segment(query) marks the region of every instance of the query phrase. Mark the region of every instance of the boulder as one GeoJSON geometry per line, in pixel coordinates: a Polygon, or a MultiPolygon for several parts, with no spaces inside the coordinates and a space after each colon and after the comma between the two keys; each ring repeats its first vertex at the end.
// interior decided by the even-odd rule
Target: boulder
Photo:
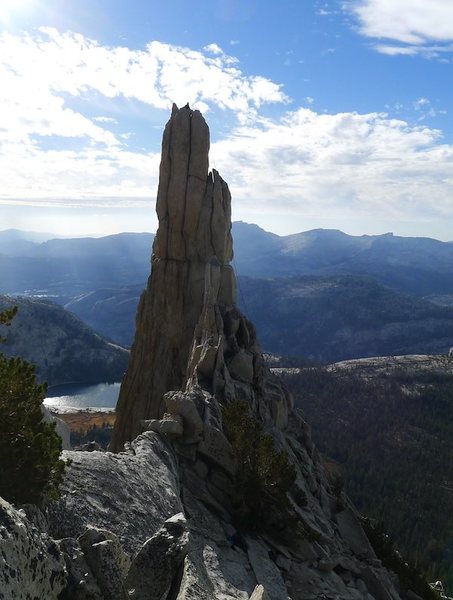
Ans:
{"type": "Polygon", "coordinates": [[[128,597],[137,600],[161,600],[167,596],[173,581],[177,575],[187,553],[188,543],[188,536],[186,520],[182,512],[166,520],[159,531],[144,544],[133,559],[125,584],[128,591],[128,597]]]}
{"type": "Polygon", "coordinates": [[[356,556],[363,558],[375,559],[375,554],[354,512],[349,507],[344,510],[336,514],[336,519],[340,533],[345,541],[353,551],[356,556]]]}
{"type": "Polygon", "coordinates": [[[253,381],[254,374],[253,363],[253,355],[245,350],[241,349],[239,351],[227,364],[229,372],[232,378],[251,384],[253,381]]]}
{"type": "Polygon", "coordinates": [[[233,476],[236,472],[236,463],[232,446],[225,436],[223,431],[211,425],[206,424],[203,431],[203,437],[198,447],[198,452],[200,456],[208,462],[211,462],[220,467],[233,476]]]}
{"type": "Polygon", "coordinates": [[[189,438],[194,441],[199,441],[202,435],[203,429],[203,423],[193,398],[191,398],[189,394],[185,394],[181,392],[170,392],[164,395],[164,400],[167,411],[172,415],[177,415],[181,417],[183,421],[184,433],[184,438],[189,438]]]}
{"type": "Polygon", "coordinates": [[[161,436],[153,432],[145,432],[130,444],[130,452],[117,454],[109,452],[64,452],[63,457],[72,461],[68,468],[64,482],[61,488],[62,494],[59,500],[48,505],[46,510],[50,533],[55,539],[80,537],[90,525],[111,532],[119,537],[122,547],[128,552],[134,552],[159,529],[162,523],[172,515],[183,510],[180,498],[180,486],[177,460],[174,451],[161,436]]]}
{"type": "Polygon", "coordinates": [[[65,586],[67,575],[63,556],[55,542],[29,522],[24,512],[16,510],[11,504],[0,498],[0,597],[5,599],[24,600],[32,598],[46,598],[46,600],[56,600],[65,586]]]}
{"type": "Polygon", "coordinates": [[[82,549],[78,541],[73,538],[65,538],[58,541],[58,545],[63,555],[65,562],[68,576],[64,590],[60,594],[59,600],[104,600],[103,594],[87,562],[82,549]]]}
{"type": "Polygon", "coordinates": [[[280,570],[275,563],[270,558],[268,549],[264,543],[247,537],[248,553],[249,560],[254,572],[257,581],[261,582],[272,600],[288,600],[288,592],[280,570]]]}
{"type": "Polygon", "coordinates": [[[130,562],[129,556],[124,552],[117,536],[111,532],[90,527],[78,539],[80,545],[84,553],[85,558],[105,600],[127,600],[127,594],[123,582],[129,568],[130,562]]]}
{"type": "Polygon", "coordinates": [[[177,414],[164,413],[162,419],[154,419],[142,421],[145,430],[154,431],[163,435],[174,437],[178,437],[182,436],[184,431],[183,418],[181,415],[177,414]]]}

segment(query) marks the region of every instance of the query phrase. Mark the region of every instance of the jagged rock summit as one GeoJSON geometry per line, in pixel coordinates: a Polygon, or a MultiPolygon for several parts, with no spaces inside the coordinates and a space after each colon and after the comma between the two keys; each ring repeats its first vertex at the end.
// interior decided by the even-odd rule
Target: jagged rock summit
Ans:
{"type": "Polygon", "coordinates": [[[111,447],[115,451],[121,450],[125,443],[143,431],[143,421],[161,418],[168,409],[164,395],[171,390],[192,390],[200,386],[222,402],[238,397],[247,400],[264,421],[282,426],[286,424],[291,398],[264,366],[253,325],[236,308],[236,279],[230,263],[233,256],[231,232],[231,196],[227,185],[216,170],[208,173],[209,129],[200,112],[186,107],[179,109],[174,105],[163,137],[157,205],[159,225],[153,247],[151,276],[138,308],[136,333],[128,369],[122,384],[117,409],[117,418],[111,447]]]}
{"type": "MultiPolygon", "coordinates": [[[[151,277],[139,305],[136,336],[126,377],[123,381],[113,442],[114,452],[63,452],[70,460],[60,500],[19,511],[7,506],[0,509],[0,597],[22,600],[37,596],[63,600],[357,600],[417,600],[377,558],[348,499],[340,489],[330,483],[302,416],[293,409],[290,394],[264,364],[253,326],[235,306],[235,276],[229,263],[232,254],[229,188],[215,171],[208,175],[209,132],[200,112],[174,107],[164,135],[157,207],[160,223],[153,250],[151,277]],[[269,441],[286,457],[294,476],[285,491],[285,503],[269,502],[259,518],[281,525],[277,530],[258,527],[252,535],[246,523],[237,521],[234,507],[240,460],[224,431],[224,409],[239,399],[251,409],[245,417],[267,432],[265,452],[269,453],[269,441]],[[36,560],[21,559],[22,540],[17,541],[16,528],[33,530],[30,556],[41,556],[36,560]]],[[[261,486],[262,473],[252,484],[274,499],[272,493],[261,486]]],[[[247,506],[250,517],[259,502],[254,494],[255,503],[247,506]]]]}

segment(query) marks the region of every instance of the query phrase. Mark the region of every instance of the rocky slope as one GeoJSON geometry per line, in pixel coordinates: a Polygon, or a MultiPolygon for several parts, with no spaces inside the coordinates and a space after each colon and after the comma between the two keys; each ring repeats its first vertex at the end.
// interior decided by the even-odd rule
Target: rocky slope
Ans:
{"type": "MultiPolygon", "coordinates": [[[[415,598],[377,558],[348,499],[330,485],[303,417],[293,407],[292,398],[279,379],[266,368],[253,326],[238,309],[235,302],[235,278],[229,263],[232,255],[229,190],[216,171],[208,174],[209,131],[199,111],[174,106],[164,134],[157,206],[159,228],[154,245],[151,276],[138,308],[137,330],[127,374],[122,384],[111,452],[66,453],[72,460],[59,503],[50,503],[41,511],[29,511],[29,517],[58,542],[58,557],[64,556],[67,577],[59,597],[72,599],[201,600],[247,600],[384,599],[415,598]],[[284,502],[273,502],[252,534],[246,522],[238,525],[236,495],[243,458],[226,426],[225,414],[240,398],[251,412],[243,418],[265,433],[265,458],[272,454],[293,474],[284,502]]],[[[262,492],[275,499],[272,481],[264,486],[265,473],[259,473],[254,485],[264,485],[262,492]]]]}
{"type": "Polygon", "coordinates": [[[418,355],[414,356],[379,357],[346,361],[315,369],[278,369],[295,397],[296,404],[303,409],[313,428],[313,436],[320,450],[335,459],[344,476],[349,493],[360,510],[380,520],[405,556],[429,573],[431,580],[441,579],[451,594],[453,590],[453,492],[453,356],[418,355]]]}
{"type": "Polygon", "coordinates": [[[0,351],[9,356],[19,356],[36,365],[36,372],[39,381],[47,381],[50,386],[70,382],[92,383],[120,380],[126,368],[128,359],[128,351],[107,341],[92,330],[79,319],[62,308],[49,302],[19,297],[0,296],[0,310],[16,305],[19,309],[8,332],[6,342],[1,346],[0,351]]]}

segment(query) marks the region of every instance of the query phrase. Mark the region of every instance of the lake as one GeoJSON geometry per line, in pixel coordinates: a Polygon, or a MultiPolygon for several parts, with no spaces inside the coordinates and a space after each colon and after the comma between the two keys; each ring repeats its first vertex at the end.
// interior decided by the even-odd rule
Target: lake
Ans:
{"type": "Polygon", "coordinates": [[[72,384],[59,385],[49,388],[44,403],[47,408],[55,412],[70,412],[88,409],[99,411],[110,411],[115,408],[119,393],[120,383],[104,383],[92,385],[72,384]]]}

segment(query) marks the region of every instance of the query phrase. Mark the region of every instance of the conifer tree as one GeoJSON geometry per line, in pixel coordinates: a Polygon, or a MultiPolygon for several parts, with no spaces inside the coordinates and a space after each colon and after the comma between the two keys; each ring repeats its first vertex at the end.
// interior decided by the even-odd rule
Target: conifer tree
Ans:
{"type": "MultiPolygon", "coordinates": [[[[39,503],[44,495],[58,496],[58,488],[63,479],[66,462],[60,459],[62,444],[61,438],[55,430],[55,424],[43,422],[42,405],[48,385],[36,383],[35,366],[19,358],[9,358],[0,352],[0,496],[13,504],[39,503]]],[[[9,326],[17,311],[16,307],[0,312],[0,325],[9,326]]]]}

